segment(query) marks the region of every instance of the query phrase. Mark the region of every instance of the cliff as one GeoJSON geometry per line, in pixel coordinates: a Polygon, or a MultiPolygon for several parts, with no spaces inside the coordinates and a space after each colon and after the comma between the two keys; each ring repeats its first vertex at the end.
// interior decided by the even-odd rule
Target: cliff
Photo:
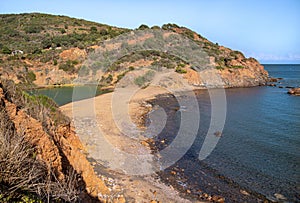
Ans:
{"type": "Polygon", "coordinates": [[[97,200],[99,194],[104,195],[110,193],[102,180],[95,174],[94,170],[86,158],[83,147],[79,139],[71,128],[69,119],[61,113],[54,102],[46,97],[29,95],[24,92],[11,81],[0,79],[0,141],[1,145],[0,154],[1,159],[0,166],[0,171],[1,193],[0,201],[4,200],[5,196],[11,201],[29,192],[41,199],[47,199],[61,201],[74,202],[79,200],[87,202],[93,202],[97,200]]]}

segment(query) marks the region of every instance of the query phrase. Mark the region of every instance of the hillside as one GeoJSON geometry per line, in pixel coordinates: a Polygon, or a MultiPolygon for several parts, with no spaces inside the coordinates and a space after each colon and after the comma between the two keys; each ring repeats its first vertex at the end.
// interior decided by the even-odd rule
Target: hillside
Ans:
{"type": "MultiPolygon", "coordinates": [[[[31,95],[26,92],[27,88],[59,85],[70,85],[79,76],[95,79],[102,88],[114,88],[120,82],[133,82],[140,87],[146,87],[153,74],[151,66],[160,68],[168,78],[162,86],[178,86],[182,79],[189,83],[193,88],[218,87],[244,87],[262,85],[266,83],[268,74],[260,63],[252,58],[245,58],[242,53],[213,43],[187,28],[172,24],[166,24],[161,27],[142,25],[135,30],[119,28],[79,19],[45,14],[33,13],[29,14],[18,14],[0,15],[0,142],[1,146],[0,155],[0,202],[42,202],[110,202],[143,201],[147,199],[151,202],[160,202],[153,199],[161,199],[165,202],[179,198],[173,187],[153,185],[136,177],[118,175],[120,183],[114,182],[114,176],[91,160],[87,158],[88,149],[79,139],[69,118],[61,112],[56,104],[47,97],[39,95],[31,95]],[[136,43],[153,43],[150,38],[165,37],[169,40],[166,48],[172,48],[173,34],[193,43],[191,50],[200,50],[205,52],[204,60],[209,63],[203,65],[195,66],[192,61],[187,60],[166,50],[158,44],[157,49],[148,49],[140,51],[131,51],[130,46],[136,43]],[[131,35],[137,31],[141,31],[142,35],[131,41],[127,39],[124,44],[111,42],[107,44],[112,50],[126,49],[130,50],[127,54],[108,64],[107,69],[99,70],[103,61],[92,60],[101,50],[107,39],[115,39],[126,34],[131,35]],[[124,76],[135,76],[133,80],[120,81],[124,76]],[[209,85],[201,76],[207,76],[211,79],[209,85]],[[213,79],[215,75],[220,76],[221,81],[213,79]],[[159,30],[162,36],[154,36],[159,30]],[[98,175],[94,170],[98,167],[98,175]],[[146,183],[148,189],[144,189],[146,183]]],[[[113,123],[103,107],[110,107],[109,100],[98,99],[105,103],[99,103],[106,122],[105,126],[109,136],[118,141],[122,139],[118,132],[111,133],[114,128],[110,127],[113,123]]],[[[133,105],[138,114],[135,115],[136,123],[143,125],[142,116],[150,109],[141,108],[141,104],[145,105],[144,101],[136,101],[133,105]]],[[[144,146],[150,146],[144,140],[140,143],[123,137],[126,148],[140,150],[144,146]]],[[[205,193],[201,199],[213,198],[205,193]]],[[[151,93],[155,95],[160,92],[154,89],[151,93]]],[[[111,94],[101,95],[108,98],[111,94]]],[[[83,126],[91,128],[90,124],[83,126]]],[[[220,197],[220,202],[225,201],[220,197]]]]}
{"type": "MultiPolygon", "coordinates": [[[[104,41],[129,32],[130,30],[68,17],[43,14],[34,13],[30,14],[22,14],[0,15],[0,76],[11,79],[18,83],[21,82],[30,84],[33,83],[40,86],[59,84],[70,84],[78,76],[78,72],[84,62],[99,46],[104,41]]],[[[177,33],[192,40],[198,45],[200,49],[205,51],[216,70],[212,74],[220,74],[226,87],[258,86],[265,83],[268,75],[261,65],[253,58],[246,59],[240,51],[234,51],[230,49],[211,42],[205,38],[187,28],[179,26],[175,24],[166,24],[161,27],[153,26],[150,30],[159,30],[177,33]]],[[[132,53],[126,57],[121,58],[111,66],[105,78],[100,81],[103,85],[109,86],[113,85],[125,74],[131,69],[148,64],[153,64],[172,69],[179,73],[183,74],[186,79],[197,86],[201,85],[201,81],[195,81],[195,75],[196,71],[189,65],[189,61],[183,61],[167,53],[154,51],[148,51],[141,53],[132,53]]],[[[148,29],[147,25],[141,25],[138,30],[148,29]]]]}

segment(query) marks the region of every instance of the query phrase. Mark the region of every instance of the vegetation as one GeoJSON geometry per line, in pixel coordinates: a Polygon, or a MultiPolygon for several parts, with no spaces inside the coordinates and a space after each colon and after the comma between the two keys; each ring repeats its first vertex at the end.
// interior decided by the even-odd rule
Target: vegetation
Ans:
{"type": "Polygon", "coordinates": [[[156,25],[155,25],[151,27],[151,29],[156,30],[162,29],[158,26],[156,25]]]}
{"type": "Polygon", "coordinates": [[[239,69],[243,69],[244,67],[245,66],[237,65],[233,65],[235,66],[230,66],[230,68],[239,69]]]}
{"type": "Polygon", "coordinates": [[[29,83],[31,83],[36,80],[36,75],[33,73],[35,72],[29,71],[27,75],[27,80],[28,78],[29,83]]]}
{"type": "Polygon", "coordinates": [[[164,24],[162,27],[162,29],[167,30],[172,30],[174,28],[180,28],[177,24],[167,23],[169,24],[164,24]]]}
{"type": "MultiPolygon", "coordinates": [[[[46,14],[32,13],[27,14],[0,14],[0,41],[3,47],[10,47],[10,50],[21,50],[27,53],[32,53],[36,49],[43,49],[53,47],[61,47],[66,48],[75,47],[81,43],[85,46],[88,46],[96,44],[104,40],[128,31],[128,29],[123,29],[88,21],[71,18],[64,16],[58,16],[46,14]]],[[[6,49],[5,53],[11,54],[6,49]]]]}
{"type": "Polygon", "coordinates": [[[182,74],[188,73],[187,72],[186,68],[185,70],[184,67],[185,65],[184,64],[180,64],[176,67],[175,72],[182,74]]]}
{"type": "Polygon", "coordinates": [[[69,60],[66,61],[66,62],[59,65],[59,69],[61,69],[65,71],[66,72],[70,73],[74,73],[76,71],[75,66],[76,65],[78,64],[78,61],[74,60],[75,61],[69,60]]]}
{"type": "Polygon", "coordinates": [[[153,78],[155,74],[155,72],[151,70],[147,71],[144,75],[140,76],[139,75],[136,79],[135,77],[134,83],[140,87],[144,87],[148,85],[148,84],[153,78]]]}
{"type": "MultiPolygon", "coordinates": [[[[76,47],[86,50],[88,54],[95,50],[90,46],[101,44],[104,40],[112,38],[126,32],[131,31],[128,29],[118,28],[93,22],[62,16],[34,13],[28,14],[8,14],[0,15],[0,62],[7,72],[12,71],[13,73],[17,72],[18,78],[25,78],[24,81],[34,81],[36,78],[32,73],[22,72],[16,70],[23,68],[26,64],[24,59],[32,60],[55,65],[65,72],[72,74],[78,73],[82,61],[64,61],[59,58],[59,54],[66,49],[76,47]],[[22,50],[24,54],[12,57],[11,53],[16,50],[22,50]]],[[[173,23],[163,24],[162,27],[156,26],[150,28],[156,30],[161,29],[176,32],[194,41],[211,59],[215,61],[217,69],[234,68],[244,68],[239,66],[230,66],[230,61],[236,59],[243,59],[244,55],[238,51],[227,50],[221,49],[217,43],[213,43],[189,29],[173,23]]],[[[178,57],[170,55],[166,52],[161,52],[153,50],[147,50],[128,54],[112,64],[107,71],[111,73],[116,72],[120,73],[117,80],[120,80],[124,72],[124,68],[128,68],[125,64],[132,63],[142,59],[152,61],[152,67],[172,69],[179,73],[183,73],[187,71],[178,64],[189,64],[178,57]]],[[[99,61],[94,64],[83,68],[80,74],[87,75],[90,73],[95,73],[99,66],[99,61]]],[[[149,29],[149,25],[141,24],[138,29],[140,30],[149,29]]],[[[145,45],[151,48],[151,43],[156,43],[147,38],[145,45]]],[[[109,77],[100,79],[106,83],[113,80],[109,77]]],[[[129,46],[125,42],[122,48],[129,46]]]]}
{"type": "Polygon", "coordinates": [[[5,54],[11,54],[12,51],[6,46],[5,45],[2,49],[2,53],[5,54]]]}
{"type": "Polygon", "coordinates": [[[141,30],[150,29],[149,26],[148,26],[144,24],[140,25],[138,29],[141,30]]]}
{"type": "MultiPolygon", "coordinates": [[[[17,129],[10,119],[5,109],[5,105],[0,103],[0,165],[0,202],[75,202],[79,200],[80,188],[78,187],[79,179],[78,174],[71,168],[67,165],[64,166],[65,176],[64,180],[58,180],[57,175],[52,168],[44,163],[41,159],[37,158],[37,149],[24,138],[24,131],[21,129],[17,129]]],[[[0,86],[5,93],[5,99],[16,104],[17,108],[22,110],[32,117],[40,121],[49,134],[53,131],[55,127],[62,124],[65,125],[70,123],[69,119],[59,111],[55,102],[45,96],[36,96],[28,94],[18,87],[12,81],[6,80],[0,80],[0,86]],[[54,122],[54,125],[50,124],[54,122]]]]}

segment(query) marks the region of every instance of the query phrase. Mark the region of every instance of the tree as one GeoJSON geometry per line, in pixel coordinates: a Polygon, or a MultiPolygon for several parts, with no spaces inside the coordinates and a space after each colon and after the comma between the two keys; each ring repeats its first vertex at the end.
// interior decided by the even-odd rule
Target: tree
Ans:
{"type": "Polygon", "coordinates": [[[168,23],[169,24],[165,24],[161,27],[163,28],[161,29],[168,30],[175,28],[179,28],[180,27],[176,24],[168,23]]]}
{"type": "Polygon", "coordinates": [[[149,27],[147,25],[143,24],[141,24],[138,29],[141,30],[149,29],[149,27]]]}
{"type": "Polygon", "coordinates": [[[155,25],[150,28],[154,30],[159,30],[161,28],[159,26],[155,25]]]}

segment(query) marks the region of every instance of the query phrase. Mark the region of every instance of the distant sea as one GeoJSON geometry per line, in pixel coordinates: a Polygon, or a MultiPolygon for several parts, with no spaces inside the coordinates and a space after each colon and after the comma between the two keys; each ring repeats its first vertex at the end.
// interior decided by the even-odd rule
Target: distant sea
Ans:
{"type": "MultiPolygon", "coordinates": [[[[300,87],[300,65],[263,65],[271,77],[283,78],[276,87],[264,86],[248,88],[240,88],[226,89],[227,105],[227,114],[225,126],[220,140],[214,150],[204,161],[199,161],[197,157],[210,123],[210,99],[206,90],[197,91],[197,98],[199,103],[201,119],[197,137],[193,145],[183,158],[160,174],[162,180],[185,193],[189,196],[196,197],[204,193],[223,196],[227,202],[256,202],[264,199],[262,195],[273,201],[290,202],[300,202],[300,97],[288,95],[286,86],[300,87]],[[177,171],[175,178],[171,171],[177,171]]],[[[158,143],[162,139],[171,139],[177,133],[180,122],[180,111],[174,112],[176,101],[170,102],[170,98],[163,97],[153,101],[153,105],[159,105],[167,111],[169,116],[166,126],[157,138],[157,145],[158,149],[164,148],[158,143]]],[[[155,120],[155,115],[150,118],[155,120]]]]}

